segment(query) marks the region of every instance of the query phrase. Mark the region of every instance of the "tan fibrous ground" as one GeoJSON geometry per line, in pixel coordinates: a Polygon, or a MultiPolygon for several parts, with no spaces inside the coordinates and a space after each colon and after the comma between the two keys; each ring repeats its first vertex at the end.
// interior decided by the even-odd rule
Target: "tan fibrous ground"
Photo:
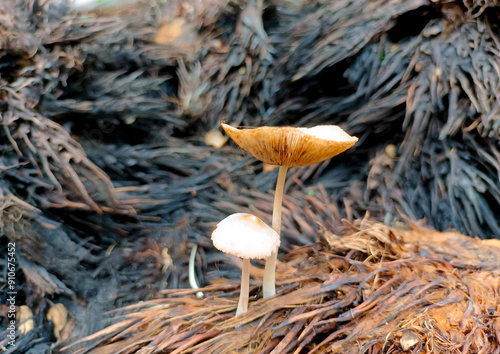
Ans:
{"type": "MultiPolygon", "coordinates": [[[[112,313],[116,323],[82,341],[92,353],[334,353],[500,353],[500,241],[474,239],[454,232],[442,233],[415,225],[390,227],[365,219],[351,223],[344,221],[342,237],[323,230],[316,244],[296,248],[283,257],[277,273],[278,291],[275,297],[265,300],[261,299],[261,277],[254,277],[251,288],[251,302],[247,313],[234,317],[238,296],[238,283],[221,280],[200,290],[206,295],[203,299],[196,298],[192,289],[166,290],[163,298],[126,307],[112,313]]],[[[252,275],[262,273],[254,266],[252,275]]]]}

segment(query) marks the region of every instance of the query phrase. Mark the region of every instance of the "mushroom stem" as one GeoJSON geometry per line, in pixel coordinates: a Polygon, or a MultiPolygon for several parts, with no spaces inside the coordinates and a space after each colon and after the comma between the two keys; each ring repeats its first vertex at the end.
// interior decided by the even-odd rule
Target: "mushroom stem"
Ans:
{"type": "MultiPolygon", "coordinates": [[[[284,187],[288,166],[280,166],[278,176],[275,192],[272,221],[272,227],[280,236],[281,224],[281,214],[283,194],[284,187]]],[[[275,285],[275,274],[277,258],[277,251],[266,258],[264,275],[263,280],[263,298],[265,299],[274,296],[276,292],[275,285]]]]}
{"type": "Polygon", "coordinates": [[[249,294],[249,280],[250,258],[244,258],[242,267],[241,284],[240,295],[238,304],[236,312],[236,316],[242,314],[246,312],[248,308],[249,294]]]}
{"type": "MultiPolygon", "coordinates": [[[[197,248],[197,244],[194,244],[191,250],[189,261],[188,271],[188,275],[189,283],[192,289],[196,290],[199,289],[199,286],[196,279],[195,265],[197,248]]],[[[200,298],[204,296],[203,292],[198,291],[196,294],[197,297],[200,298]]]]}

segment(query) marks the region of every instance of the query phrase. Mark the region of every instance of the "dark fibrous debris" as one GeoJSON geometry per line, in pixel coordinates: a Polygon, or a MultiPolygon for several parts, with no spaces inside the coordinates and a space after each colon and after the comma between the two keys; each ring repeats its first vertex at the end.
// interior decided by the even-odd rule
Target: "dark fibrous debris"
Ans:
{"type": "Polygon", "coordinates": [[[378,155],[384,154],[387,144],[397,147],[391,163],[380,165],[381,159],[370,154],[370,169],[376,169],[385,182],[370,186],[363,181],[364,201],[353,200],[355,208],[377,211],[382,203],[382,214],[396,215],[398,206],[416,219],[427,218],[431,225],[443,229],[452,226],[465,233],[482,237],[497,237],[499,219],[494,210],[499,208],[497,193],[499,187],[498,170],[498,142],[499,136],[498,111],[500,72],[498,64],[499,28],[494,19],[499,10],[493,2],[447,2],[433,5],[425,1],[392,2],[377,6],[372,2],[361,12],[350,9],[363,2],[347,1],[332,3],[313,9],[306,15],[289,18],[283,31],[279,29],[274,38],[283,45],[276,47],[284,51],[274,70],[283,81],[276,80],[275,99],[277,110],[268,118],[275,124],[297,116],[299,125],[341,123],[348,133],[360,136],[366,147],[379,141],[378,155]],[[457,158],[477,171],[457,176],[446,151],[457,151],[457,158]],[[455,205],[465,202],[470,206],[467,221],[455,205]],[[415,193],[430,198],[424,212],[415,193]],[[308,97],[310,90],[320,91],[313,101],[308,97]],[[477,188],[476,180],[483,180],[484,188],[477,188]],[[368,10],[372,5],[381,11],[368,10]],[[435,218],[443,208],[446,212],[435,218]],[[463,190],[456,195],[457,188],[463,190]]]}
{"type": "MultiPolygon", "coordinates": [[[[76,330],[64,338],[78,339],[104,328],[103,311],[129,305],[129,319],[108,332],[101,344],[111,351],[124,345],[122,339],[129,335],[131,349],[138,340],[144,352],[161,346],[181,352],[190,348],[201,353],[232,345],[274,352],[321,350],[342,351],[354,342],[356,351],[475,351],[481,338],[486,351],[496,351],[499,327],[497,312],[487,312],[476,288],[489,295],[495,271],[487,254],[489,242],[478,239],[500,238],[500,34],[498,1],[360,0],[324,1],[302,0],[188,0],[128,2],[119,6],[79,12],[60,1],[5,0],[0,2],[0,247],[16,242],[18,305],[25,304],[33,309],[36,330],[18,338],[18,350],[47,350],[51,340],[44,316],[52,301],[62,299],[76,321],[76,330]],[[217,223],[231,213],[251,212],[269,224],[277,171],[257,161],[230,142],[207,146],[206,133],[220,132],[221,119],[234,126],[290,125],[294,126],[337,125],[360,139],[355,148],[343,155],[314,166],[290,169],[285,187],[281,255],[277,279],[282,291],[275,302],[253,301],[256,312],[243,324],[231,319],[240,271],[220,264],[240,264],[216,252],[208,237],[217,223]],[[189,295],[187,273],[189,253],[196,245],[195,270],[207,298],[199,300],[189,295]],[[452,230],[475,238],[426,231],[392,228],[408,218],[443,232],[452,230]],[[151,315],[175,310],[185,314],[166,326],[164,321],[147,322],[151,315]],[[119,331],[145,324],[141,339],[119,331]],[[389,226],[353,224],[366,215],[389,226]],[[322,294],[313,292],[337,281],[344,282],[322,294]],[[142,323],[134,312],[142,306],[148,309],[142,323]],[[264,330],[281,325],[286,318],[295,320],[269,334],[264,330]],[[242,332],[241,342],[234,341],[233,331],[242,332]],[[157,341],[149,342],[150,333],[158,334],[157,341]],[[341,243],[331,235],[346,235],[341,243]],[[310,258],[314,250],[322,258],[310,258]]],[[[251,269],[256,296],[262,275],[260,262],[251,269]]]]}

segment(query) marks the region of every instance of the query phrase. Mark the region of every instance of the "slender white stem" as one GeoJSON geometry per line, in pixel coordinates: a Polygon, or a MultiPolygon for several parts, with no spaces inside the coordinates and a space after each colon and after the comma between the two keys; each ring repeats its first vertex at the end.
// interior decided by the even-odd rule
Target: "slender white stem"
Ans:
{"type": "MultiPolygon", "coordinates": [[[[194,244],[191,250],[190,257],[189,261],[188,274],[189,283],[192,289],[196,290],[200,287],[199,286],[196,279],[195,266],[196,255],[197,249],[197,244],[194,244]]],[[[203,292],[198,292],[197,291],[196,296],[200,298],[204,296],[203,292]]]]}
{"type": "Polygon", "coordinates": [[[246,312],[248,308],[249,294],[249,275],[250,263],[250,259],[243,259],[241,282],[240,296],[236,312],[236,316],[246,312]]]}
{"type": "MultiPolygon", "coordinates": [[[[272,227],[280,236],[281,226],[281,212],[282,206],[283,192],[288,166],[280,166],[276,187],[274,200],[272,222],[272,227]]],[[[277,251],[266,258],[265,268],[263,282],[263,298],[265,299],[274,296],[276,292],[275,285],[275,276],[277,257],[277,251]]]]}

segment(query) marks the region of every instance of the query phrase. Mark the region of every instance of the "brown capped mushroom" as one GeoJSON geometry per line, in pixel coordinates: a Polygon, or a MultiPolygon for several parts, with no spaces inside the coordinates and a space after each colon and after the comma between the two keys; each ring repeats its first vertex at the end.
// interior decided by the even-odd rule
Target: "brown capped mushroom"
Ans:
{"type": "Polygon", "coordinates": [[[268,164],[289,167],[300,167],[319,163],[339,154],[353,146],[359,139],[348,134],[338,126],[334,125],[324,125],[311,128],[279,127],[262,127],[250,129],[238,129],[221,122],[223,128],[232,140],[241,148],[249,153],[256,158],[268,164]]]}
{"type": "Polygon", "coordinates": [[[249,289],[249,281],[250,259],[269,257],[272,253],[276,253],[280,243],[279,237],[278,233],[253,214],[237,213],[231,215],[219,222],[212,234],[212,239],[214,246],[222,252],[234,255],[243,259],[240,295],[236,315],[246,312],[248,307],[249,289]]]}
{"type": "MultiPolygon", "coordinates": [[[[334,125],[323,125],[310,128],[282,127],[262,127],[250,129],[239,129],[221,122],[222,127],[233,141],[241,148],[265,163],[280,166],[276,188],[273,210],[272,228],[280,235],[281,225],[281,209],[284,185],[288,168],[306,166],[324,161],[341,153],[350,148],[357,142],[358,138],[351,136],[338,126],[334,125]]],[[[277,255],[275,251],[270,257],[266,258],[266,263],[263,282],[263,297],[267,298],[275,295],[275,272],[277,255]]]]}

